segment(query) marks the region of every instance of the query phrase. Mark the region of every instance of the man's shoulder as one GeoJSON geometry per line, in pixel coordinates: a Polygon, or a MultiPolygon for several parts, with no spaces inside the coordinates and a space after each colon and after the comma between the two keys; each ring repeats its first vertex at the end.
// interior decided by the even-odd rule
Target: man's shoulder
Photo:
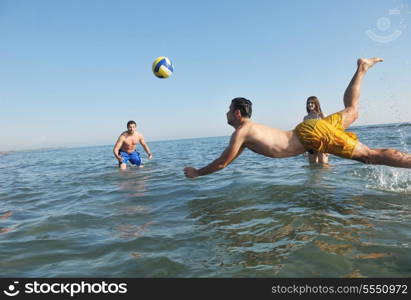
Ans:
{"type": "Polygon", "coordinates": [[[250,122],[245,123],[243,124],[239,127],[233,132],[232,136],[246,136],[250,131],[256,124],[256,123],[250,121],[250,122]]]}
{"type": "Polygon", "coordinates": [[[136,131],[133,135],[133,137],[140,138],[142,138],[142,134],[141,133],[136,131]]]}

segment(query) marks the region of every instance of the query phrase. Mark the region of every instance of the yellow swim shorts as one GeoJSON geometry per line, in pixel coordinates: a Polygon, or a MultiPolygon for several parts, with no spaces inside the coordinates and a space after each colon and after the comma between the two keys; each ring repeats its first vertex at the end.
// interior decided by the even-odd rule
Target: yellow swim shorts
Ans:
{"type": "Polygon", "coordinates": [[[358,139],[355,133],[347,132],[344,129],[342,125],[342,117],[341,113],[335,113],[323,119],[309,119],[299,124],[295,129],[300,141],[307,151],[312,150],[319,152],[334,154],[341,157],[352,158],[352,156],[354,149],[358,143],[358,139]]]}

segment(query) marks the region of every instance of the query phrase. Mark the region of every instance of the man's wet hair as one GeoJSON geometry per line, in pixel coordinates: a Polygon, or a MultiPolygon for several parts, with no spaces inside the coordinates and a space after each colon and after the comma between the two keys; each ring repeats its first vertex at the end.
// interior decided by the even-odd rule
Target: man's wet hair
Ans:
{"type": "Polygon", "coordinates": [[[249,100],[245,98],[239,97],[232,99],[232,107],[233,111],[238,109],[241,113],[241,116],[244,117],[251,118],[252,112],[252,102],[249,100]]]}
{"type": "Polygon", "coordinates": [[[133,124],[136,125],[136,122],[132,120],[131,120],[127,122],[127,127],[128,129],[129,125],[133,124]]]}

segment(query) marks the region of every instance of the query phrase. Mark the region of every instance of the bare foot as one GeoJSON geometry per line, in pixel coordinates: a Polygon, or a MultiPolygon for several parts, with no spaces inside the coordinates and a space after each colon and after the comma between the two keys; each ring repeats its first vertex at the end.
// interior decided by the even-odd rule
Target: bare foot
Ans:
{"type": "Polygon", "coordinates": [[[383,60],[382,58],[374,57],[373,58],[365,59],[366,58],[361,58],[357,60],[357,64],[360,70],[365,72],[374,65],[379,62],[382,62],[383,60]]]}

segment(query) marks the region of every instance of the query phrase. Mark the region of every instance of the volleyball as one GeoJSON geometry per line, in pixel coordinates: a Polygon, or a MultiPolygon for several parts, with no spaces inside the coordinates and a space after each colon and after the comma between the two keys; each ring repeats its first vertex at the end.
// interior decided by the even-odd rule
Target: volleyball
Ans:
{"type": "Polygon", "coordinates": [[[155,76],[159,78],[167,78],[173,74],[173,65],[170,59],[166,57],[159,57],[154,60],[152,67],[152,70],[155,76]]]}

